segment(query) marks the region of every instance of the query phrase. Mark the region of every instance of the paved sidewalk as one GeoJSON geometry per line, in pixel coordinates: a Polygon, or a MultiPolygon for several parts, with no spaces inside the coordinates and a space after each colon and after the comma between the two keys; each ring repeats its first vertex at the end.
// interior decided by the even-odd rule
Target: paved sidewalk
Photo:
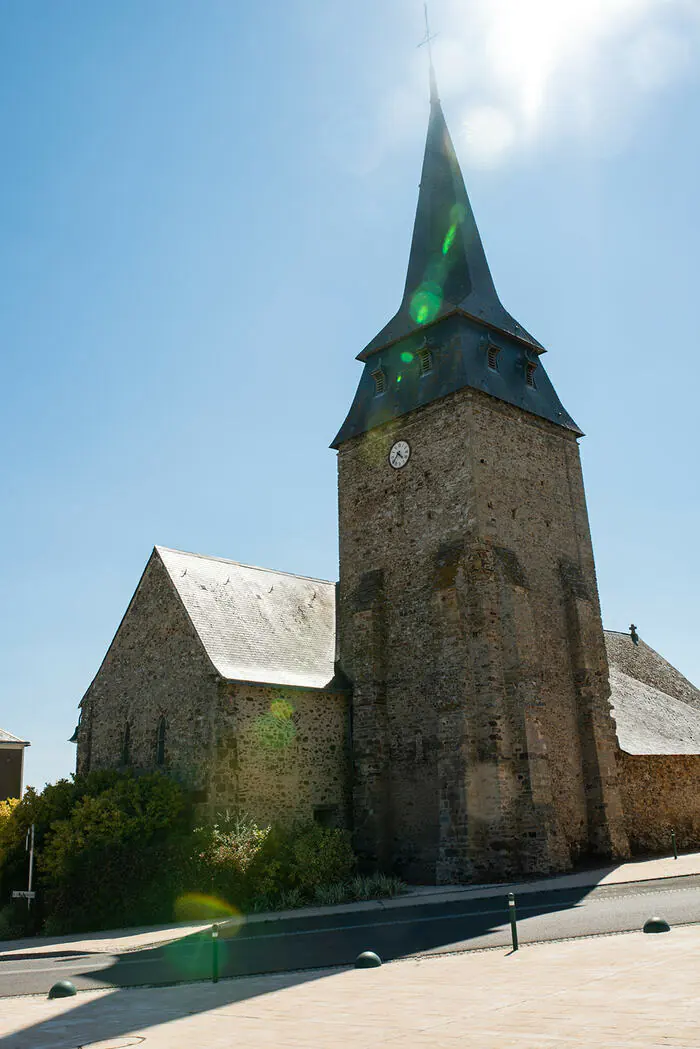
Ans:
{"type": "Polygon", "coordinates": [[[507,884],[503,883],[469,886],[428,886],[416,888],[410,895],[414,896],[446,899],[486,897],[508,893],[547,891],[558,889],[589,887],[700,875],[700,852],[680,855],[678,860],[668,857],[632,861],[620,864],[550,877],[507,884]]]}
{"type": "MultiPolygon", "coordinates": [[[[520,893],[586,887],[700,875],[700,853],[682,854],[678,860],[667,858],[641,860],[542,879],[511,883],[457,886],[420,886],[399,897],[330,906],[300,908],[290,911],[253,914],[232,921],[251,923],[274,921],[284,918],[305,918],[362,911],[389,910],[398,907],[502,896],[509,892],[520,893]]],[[[163,925],[140,929],[114,930],[74,936],[36,937],[0,942],[0,959],[19,954],[27,956],[56,953],[58,947],[73,952],[118,954],[168,942],[210,926],[211,922],[163,925]]]]}
{"type": "Polygon", "coordinates": [[[91,954],[118,954],[141,949],[150,945],[166,943],[211,927],[211,921],[201,922],[174,923],[165,925],[77,934],[48,937],[28,937],[14,940],[0,941],[0,959],[10,959],[14,956],[30,957],[45,954],[56,956],[61,950],[91,954]]]}
{"type": "Polygon", "coordinates": [[[3,1049],[121,1049],[142,1044],[147,1049],[228,1049],[237,1046],[313,1049],[374,1049],[378,1046],[400,1049],[612,1049],[700,1049],[698,956],[700,952],[700,926],[685,926],[657,936],[634,933],[529,946],[514,954],[499,950],[453,955],[437,955],[397,962],[372,970],[345,969],[248,978],[167,988],[83,992],[73,999],[16,998],[3,1000],[0,1027],[3,1049]]]}

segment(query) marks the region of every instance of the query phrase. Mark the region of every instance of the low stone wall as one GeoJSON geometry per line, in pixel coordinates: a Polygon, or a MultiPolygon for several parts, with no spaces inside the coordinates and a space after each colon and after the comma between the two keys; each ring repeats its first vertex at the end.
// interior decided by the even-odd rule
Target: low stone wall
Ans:
{"type": "Polygon", "coordinates": [[[631,755],[620,751],[619,756],[619,781],[627,830],[633,854],[660,853],[671,854],[671,830],[675,831],[678,849],[700,848],[700,755],[631,755]]]}

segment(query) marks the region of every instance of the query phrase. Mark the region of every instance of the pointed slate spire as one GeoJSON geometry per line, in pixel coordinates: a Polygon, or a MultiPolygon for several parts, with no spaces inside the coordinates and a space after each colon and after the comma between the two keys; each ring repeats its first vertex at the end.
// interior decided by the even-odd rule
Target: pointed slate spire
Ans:
{"type": "MultiPolygon", "coordinates": [[[[440,104],[435,71],[432,60],[432,55],[429,51],[429,71],[430,93],[430,100],[431,106],[440,104]]],[[[429,27],[426,25],[428,36],[428,45],[430,49],[429,27]]],[[[426,20],[427,18],[427,11],[426,13],[426,20]]]]}
{"type": "Polygon", "coordinates": [[[395,316],[358,356],[360,360],[422,328],[452,313],[461,312],[524,343],[537,354],[545,352],[541,344],[516,322],[500,303],[492,278],[460,168],[439,99],[435,73],[430,61],[430,94],[431,110],[406,283],[401,305],[395,316]]]}
{"type": "Polygon", "coordinates": [[[404,296],[397,314],[359,355],[365,366],[349,413],[330,447],[338,448],[345,442],[464,388],[472,388],[556,424],[580,436],[582,432],[563,406],[538,357],[546,351],[502,306],[493,282],[455,151],[445,122],[431,60],[430,65],[430,118],[404,296]]]}

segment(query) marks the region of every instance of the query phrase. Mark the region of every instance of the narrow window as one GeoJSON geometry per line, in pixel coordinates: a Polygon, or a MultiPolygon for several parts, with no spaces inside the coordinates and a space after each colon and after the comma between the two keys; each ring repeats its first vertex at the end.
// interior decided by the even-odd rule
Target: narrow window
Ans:
{"type": "Polygon", "coordinates": [[[371,373],[375,384],[375,396],[379,396],[385,392],[385,375],[382,369],[378,369],[371,373]]]}
{"type": "Polygon", "coordinates": [[[499,348],[491,344],[488,347],[488,367],[492,370],[499,371],[498,357],[500,352],[499,348]]]}
{"type": "Polygon", "coordinates": [[[130,750],[130,726],[128,722],[126,722],[123,734],[122,743],[121,763],[126,766],[130,764],[131,757],[130,750]]]}
{"type": "Polygon", "coordinates": [[[536,363],[530,362],[526,362],[526,382],[528,386],[532,388],[536,388],[535,373],[537,367],[536,363]]]}
{"type": "Polygon", "coordinates": [[[83,749],[83,770],[85,773],[90,772],[93,729],[93,705],[92,701],[87,701],[82,710],[81,721],[84,726],[83,749]]]}
{"type": "Polygon", "coordinates": [[[157,727],[156,744],[156,764],[162,767],[165,763],[165,750],[166,728],[166,721],[164,716],[161,716],[157,727]]]}
{"type": "Polygon", "coordinates": [[[426,347],[421,349],[418,351],[420,366],[420,374],[425,375],[432,371],[433,365],[432,354],[431,350],[426,347]]]}

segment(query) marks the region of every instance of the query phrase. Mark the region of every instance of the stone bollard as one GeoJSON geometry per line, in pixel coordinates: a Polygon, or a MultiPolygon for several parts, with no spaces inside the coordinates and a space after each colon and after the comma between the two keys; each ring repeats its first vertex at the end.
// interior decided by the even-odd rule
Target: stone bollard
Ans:
{"type": "Polygon", "coordinates": [[[670,932],[670,926],[666,920],[658,916],[653,916],[644,923],[643,930],[644,933],[657,933],[670,932]]]}
{"type": "Polygon", "coordinates": [[[369,951],[365,951],[359,954],[355,962],[355,969],[379,967],[383,964],[380,958],[375,952],[369,951]]]}
{"type": "Polygon", "coordinates": [[[66,997],[76,995],[76,989],[73,983],[68,980],[61,980],[54,984],[49,991],[48,998],[51,999],[66,997]]]}

